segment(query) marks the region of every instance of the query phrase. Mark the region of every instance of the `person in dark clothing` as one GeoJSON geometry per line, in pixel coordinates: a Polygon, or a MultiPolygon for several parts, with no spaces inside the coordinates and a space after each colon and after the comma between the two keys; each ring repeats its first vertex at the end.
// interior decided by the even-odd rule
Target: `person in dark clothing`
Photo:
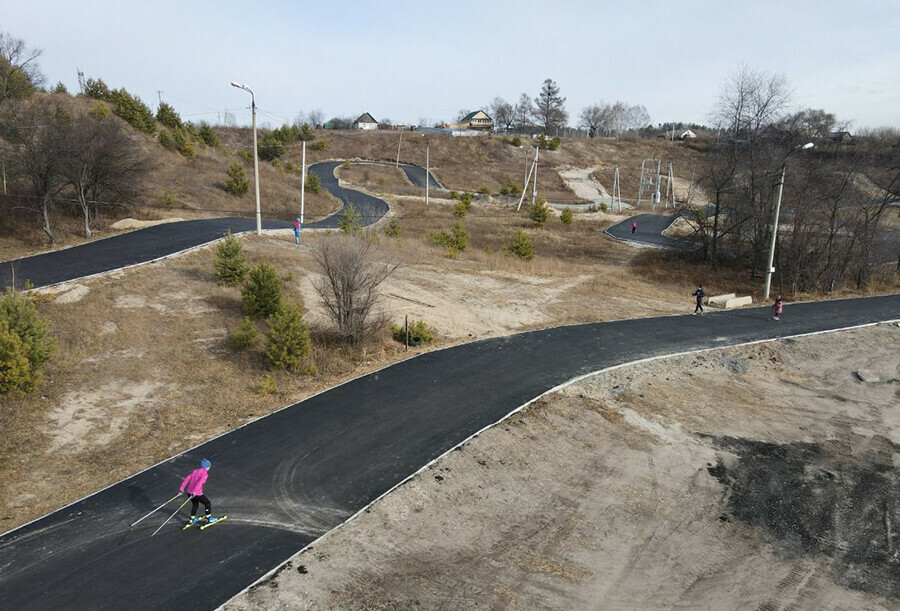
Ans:
{"type": "Polygon", "coordinates": [[[703,308],[702,301],[706,294],[702,287],[702,285],[698,285],[698,288],[694,291],[692,295],[696,297],[696,306],[693,315],[699,314],[703,315],[703,308]]]}

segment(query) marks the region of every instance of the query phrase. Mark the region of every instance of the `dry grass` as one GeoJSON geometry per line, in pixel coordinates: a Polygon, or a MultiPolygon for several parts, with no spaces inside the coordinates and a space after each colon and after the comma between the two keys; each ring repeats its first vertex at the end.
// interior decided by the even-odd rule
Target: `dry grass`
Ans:
{"type": "Polygon", "coordinates": [[[341,181],[351,186],[376,193],[385,193],[416,196],[424,193],[423,189],[413,185],[402,171],[392,166],[358,163],[350,163],[348,168],[346,163],[337,169],[337,175],[341,181]]]}

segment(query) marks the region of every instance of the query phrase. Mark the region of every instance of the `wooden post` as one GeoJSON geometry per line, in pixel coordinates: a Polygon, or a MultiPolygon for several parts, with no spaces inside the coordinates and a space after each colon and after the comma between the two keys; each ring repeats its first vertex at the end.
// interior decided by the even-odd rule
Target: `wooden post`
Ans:
{"type": "Polygon", "coordinates": [[[409,345],[409,327],[408,314],[406,314],[405,317],[405,350],[408,351],[409,345]]]}

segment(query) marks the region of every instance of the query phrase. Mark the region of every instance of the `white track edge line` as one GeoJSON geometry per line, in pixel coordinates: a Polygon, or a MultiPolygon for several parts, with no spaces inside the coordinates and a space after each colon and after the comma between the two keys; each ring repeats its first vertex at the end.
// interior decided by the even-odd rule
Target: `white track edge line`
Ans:
{"type": "Polygon", "coordinates": [[[548,394],[554,393],[583,380],[606,372],[659,360],[712,351],[741,347],[790,339],[853,330],[887,324],[900,323],[900,318],[826,330],[777,337],[721,346],[691,350],[644,358],[604,368],[575,377],[540,394],[516,408],[495,422],[486,426],[458,443],[430,461],[383,493],[339,524],[309,543],[290,557],[260,577],[217,608],[216,611],[223,610],[225,605],[266,580],[296,557],[355,519],[382,499],[420,474],[428,469],[441,459],[469,442],[484,432],[500,424],[548,394]]]}

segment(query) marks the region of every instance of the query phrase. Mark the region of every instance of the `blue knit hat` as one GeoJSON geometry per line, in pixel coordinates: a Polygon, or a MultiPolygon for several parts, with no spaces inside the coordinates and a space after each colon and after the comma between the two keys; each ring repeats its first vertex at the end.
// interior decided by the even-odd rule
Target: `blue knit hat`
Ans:
{"type": "Polygon", "coordinates": [[[207,469],[211,467],[211,462],[207,459],[205,458],[201,460],[200,467],[206,469],[207,469]]]}

